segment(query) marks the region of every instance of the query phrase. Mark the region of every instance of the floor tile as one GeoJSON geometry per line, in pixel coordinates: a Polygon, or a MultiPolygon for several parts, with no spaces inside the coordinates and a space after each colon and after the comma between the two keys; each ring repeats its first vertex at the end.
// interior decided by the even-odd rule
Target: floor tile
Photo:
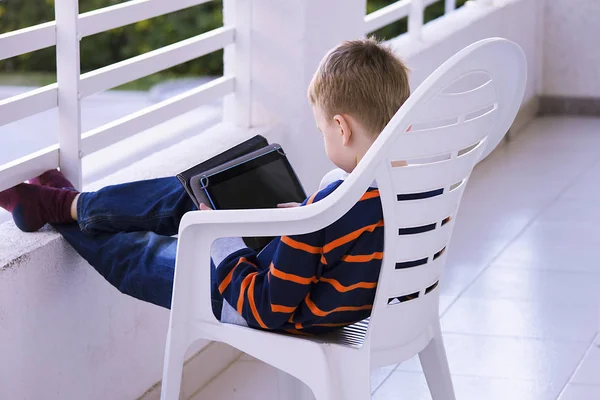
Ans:
{"type": "Polygon", "coordinates": [[[579,180],[572,186],[567,189],[562,196],[562,198],[567,199],[575,199],[589,201],[596,201],[596,202],[600,200],[600,189],[597,184],[597,178],[600,174],[596,171],[592,171],[584,176],[579,180]]]}
{"type": "Polygon", "coordinates": [[[533,219],[537,215],[538,210],[523,214],[513,208],[505,212],[499,211],[493,207],[486,207],[485,212],[478,212],[466,206],[460,210],[456,223],[456,227],[452,236],[448,254],[447,267],[482,268],[486,266],[500,254],[519,234],[533,219]],[[490,213],[498,213],[491,218],[490,213]]]}
{"type": "Polygon", "coordinates": [[[557,242],[550,244],[542,244],[530,237],[526,237],[518,239],[514,242],[496,259],[492,265],[496,265],[528,269],[543,269],[545,270],[585,272],[595,274],[599,274],[598,268],[600,264],[598,261],[598,252],[596,246],[576,246],[574,249],[574,244],[568,244],[557,242]]]}
{"type": "MultiPolygon", "coordinates": [[[[277,373],[276,369],[255,359],[242,357],[214,380],[207,385],[203,390],[193,396],[190,400],[234,400],[271,399],[276,400],[278,395],[277,388],[277,373]],[[257,391],[256,382],[263,382],[261,385],[261,390],[257,391]]],[[[371,386],[373,393],[392,374],[396,367],[396,365],[380,368],[372,372],[371,377],[371,386]]]]}
{"type": "Polygon", "coordinates": [[[445,314],[442,319],[442,330],[446,332],[519,337],[524,338],[561,340],[570,341],[581,341],[589,344],[596,334],[597,324],[597,307],[595,303],[586,305],[574,305],[540,302],[531,302],[507,300],[459,298],[445,314]]]}
{"type": "Polygon", "coordinates": [[[452,303],[456,298],[457,297],[453,296],[440,295],[440,311],[439,309],[440,315],[441,315],[445,313],[451,305],[452,303]]]}
{"type": "Polygon", "coordinates": [[[392,374],[380,388],[376,391],[372,397],[373,400],[399,400],[403,399],[412,400],[431,400],[431,398],[424,375],[418,372],[399,372],[397,371],[392,374]]]}
{"type": "Polygon", "coordinates": [[[451,267],[447,266],[440,282],[441,295],[455,297],[466,289],[468,285],[470,285],[481,272],[483,270],[483,266],[479,268],[475,267],[451,267]]]}
{"type": "MultiPolygon", "coordinates": [[[[464,400],[505,400],[509,399],[522,400],[547,400],[556,398],[561,389],[551,384],[541,384],[535,381],[462,376],[453,376],[452,378],[457,399],[464,400]]],[[[415,400],[432,400],[424,375],[420,373],[396,371],[373,395],[373,400],[396,400],[400,399],[415,400]]]]}
{"type": "MultiPolygon", "coordinates": [[[[600,345],[593,344],[588,351],[570,382],[574,384],[591,384],[600,385],[600,345]]],[[[600,400],[600,392],[598,392],[598,397],[600,400]]]]}
{"type": "Polygon", "coordinates": [[[392,375],[397,366],[393,364],[393,366],[384,367],[376,370],[372,371],[371,376],[371,391],[374,392],[392,375]]]}
{"type": "Polygon", "coordinates": [[[541,245],[547,245],[551,246],[559,243],[567,245],[573,245],[574,249],[585,246],[597,246],[600,242],[600,232],[598,229],[597,222],[591,221],[549,221],[538,219],[528,227],[524,235],[528,240],[533,241],[541,245]]]}
{"type": "Polygon", "coordinates": [[[596,386],[588,385],[582,385],[570,384],[566,386],[564,391],[558,400],[596,400],[600,399],[600,385],[596,386]]]}
{"type": "MultiPolygon", "coordinates": [[[[560,342],[548,340],[523,339],[519,338],[452,334],[445,333],[444,340],[451,371],[454,374],[496,378],[533,380],[541,382],[553,382],[557,385],[564,385],[572,375],[587,350],[587,344],[576,342],[560,342]]],[[[399,365],[398,371],[422,371],[417,356],[399,365]]]]}
{"type": "Polygon", "coordinates": [[[276,369],[261,362],[247,361],[238,361],[231,366],[223,373],[213,380],[190,400],[254,400],[277,399],[279,395],[276,383],[276,369]],[[257,382],[262,382],[258,386],[257,382]]]}
{"type": "Polygon", "coordinates": [[[575,273],[564,271],[552,271],[506,268],[497,266],[487,269],[468,290],[463,293],[461,297],[485,299],[508,299],[549,303],[578,304],[600,304],[600,294],[598,290],[600,279],[595,276],[584,273],[575,273]]]}
{"type": "Polygon", "coordinates": [[[597,180],[600,175],[600,163],[596,163],[570,187],[565,192],[562,197],[565,199],[577,199],[591,201],[596,201],[600,200],[600,188],[597,184],[598,180],[597,180]]]}
{"type": "MultiPolygon", "coordinates": [[[[190,397],[200,389],[210,382],[215,371],[224,371],[235,360],[239,357],[239,351],[236,349],[223,343],[216,342],[212,342],[202,350],[202,354],[189,359],[184,366],[182,378],[181,393],[186,399],[190,397]],[[206,359],[213,360],[210,369],[206,368],[206,359]]],[[[194,350],[200,346],[196,345],[194,350]]]]}
{"type": "Polygon", "coordinates": [[[598,207],[598,200],[587,198],[571,198],[567,196],[568,189],[565,195],[550,205],[539,217],[539,221],[574,222],[589,222],[596,223],[600,222],[600,207],[598,207]]]}

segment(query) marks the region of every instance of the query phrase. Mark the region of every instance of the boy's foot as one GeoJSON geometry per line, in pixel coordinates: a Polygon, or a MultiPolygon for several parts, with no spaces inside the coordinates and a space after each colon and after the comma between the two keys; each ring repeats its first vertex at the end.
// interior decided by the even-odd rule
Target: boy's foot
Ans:
{"type": "Polygon", "coordinates": [[[20,184],[12,188],[0,193],[0,207],[1,207],[12,213],[13,219],[18,228],[26,232],[33,232],[38,230],[43,227],[46,223],[66,223],[73,222],[71,215],[71,205],[78,192],[73,190],[63,189],[27,184],[20,184]]]}
{"type": "Polygon", "coordinates": [[[64,189],[66,188],[73,189],[74,185],[58,170],[54,169],[55,170],[49,170],[45,172],[41,175],[37,177],[30,180],[29,182],[33,184],[43,186],[47,186],[59,189],[64,189]]]}

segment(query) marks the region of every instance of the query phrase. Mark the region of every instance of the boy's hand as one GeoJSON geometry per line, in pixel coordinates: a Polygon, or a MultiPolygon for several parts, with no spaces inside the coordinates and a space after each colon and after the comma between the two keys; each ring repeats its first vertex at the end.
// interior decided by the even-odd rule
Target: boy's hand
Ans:
{"type": "Polygon", "coordinates": [[[200,210],[204,211],[213,210],[212,208],[203,203],[200,203],[200,210]]]}
{"type": "Polygon", "coordinates": [[[287,203],[281,203],[276,206],[279,208],[293,208],[298,207],[302,204],[301,203],[291,202],[287,203]]]}

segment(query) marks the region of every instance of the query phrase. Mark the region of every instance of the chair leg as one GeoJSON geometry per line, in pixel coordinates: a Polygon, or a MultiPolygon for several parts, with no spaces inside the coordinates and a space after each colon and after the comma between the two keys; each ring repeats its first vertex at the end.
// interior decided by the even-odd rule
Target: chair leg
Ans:
{"type": "Polygon", "coordinates": [[[315,399],[310,388],[301,381],[294,377],[278,369],[278,377],[279,400],[313,400],[315,399]]]}
{"type": "Polygon", "coordinates": [[[161,387],[161,400],[179,400],[183,367],[185,355],[187,348],[187,343],[183,340],[178,340],[177,336],[180,336],[173,333],[172,328],[170,328],[168,333],[163,370],[163,377],[161,387]]]}
{"type": "Polygon", "coordinates": [[[419,357],[433,400],[456,400],[445,350],[442,337],[440,325],[438,320],[435,327],[434,337],[426,348],[419,353],[419,357]]]}

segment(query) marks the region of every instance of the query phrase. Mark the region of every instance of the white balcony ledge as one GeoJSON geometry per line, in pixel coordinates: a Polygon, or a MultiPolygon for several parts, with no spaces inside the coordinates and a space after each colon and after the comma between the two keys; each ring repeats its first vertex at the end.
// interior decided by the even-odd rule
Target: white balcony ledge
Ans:
{"type": "MultiPolygon", "coordinates": [[[[68,246],[58,233],[48,227],[36,233],[22,233],[9,221],[0,225],[0,349],[0,376],[35,384],[0,386],[0,399],[44,398],[47,388],[60,388],[59,399],[136,399],[156,383],[161,374],[168,319],[168,311],[123,295],[113,288],[68,246]],[[18,387],[22,392],[13,392],[18,387]]],[[[85,186],[84,190],[93,190],[104,186],[128,181],[173,175],[255,134],[228,124],[219,124],[204,131],[202,125],[190,125],[193,118],[181,119],[143,133],[145,141],[176,127],[185,131],[194,130],[196,135],[141,159],[114,174],[85,186]]],[[[238,353],[224,346],[215,346],[205,350],[203,341],[190,350],[190,356],[203,349],[201,354],[188,363],[187,374],[194,378],[184,381],[184,392],[191,395],[236,358],[238,353]]],[[[114,163],[117,154],[131,152],[131,143],[137,142],[135,136],[84,159],[90,174],[105,167],[104,163],[114,163]]]]}

